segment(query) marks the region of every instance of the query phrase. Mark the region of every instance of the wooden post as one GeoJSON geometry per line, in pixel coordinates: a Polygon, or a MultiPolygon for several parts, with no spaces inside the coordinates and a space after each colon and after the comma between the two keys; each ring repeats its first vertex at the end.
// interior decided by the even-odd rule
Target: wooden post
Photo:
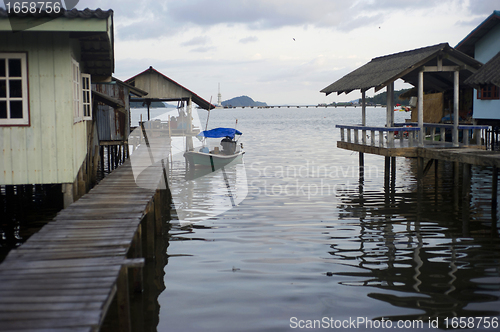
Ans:
{"type": "MultiPolygon", "coordinates": [[[[140,223],[132,241],[132,248],[128,251],[132,254],[133,258],[143,258],[142,243],[142,226],[140,223]]],[[[143,274],[143,267],[138,267],[131,270],[132,274],[131,279],[132,277],[132,283],[133,291],[137,293],[142,293],[144,289],[143,274]]]]}
{"type": "Polygon", "coordinates": [[[387,189],[389,187],[390,177],[390,158],[392,157],[385,157],[384,177],[384,182],[387,189]]]}
{"type": "Polygon", "coordinates": [[[457,70],[455,71],[454,72],[454,94],[453,115],[453,146],[458,147],[459,145],[458,129],[459,117],[459,71],[457,70]]]}
{"type": "Polygon", "coordinates": [[[417,185],[421,190],[423,187],[424,167],[424,158],[422,157],[417,157],[417,185]]]}
{"type": "Polygon", "coordinates": [[[162,205],[161,196],[162,189],[158,189],[155,194],[154,199],[155,204],[154,205],[155,225],[155,233],[158,237],[159,236],[164,233],[163,232],[163,228],[162,205]]]}
{"type": "Polygon", "coordinates": [[[359,175],[360,181],[364,180],[364,155],[363,153],[359,153],[359,175]]]}
{"type": "MultiPolygon", "coordinates": [[[[394,110],[394,82],[393,82],[386,86],[387,92],[387,97],[386,101],[387,105],[386,116],[386,127],[391,127],[395,124],[393,122],[394,110]]],[[[387,141],[388,147],[392,147],[392,144],[394,140],[394,136],[393,132],[388,132],[387,135],[387,141]]]]}
{"type": "MultiPolygon", "coordinates": [[[[366,94],[364,88],[362,91],[361,89],[362,95],[362,126],[366,126],[366,94]]],[[[362,178],[364,181],[364,154],[360,152],[359,155],[359,166],[360,182],[362,178]]],[[[362,130],[362,144],[366,145],[366,130],[362,130]]]]}
{"type": "Polygon", "coordinates": [[[107,154],[108,169],[108,173],[111,173],[111,155],[110,146],[108,146],[110,145],[106,146],[107,154]]]}
{"type": "Polygon", "coordinates": [[[492,193],[491,204],[492,228],[494,224],[494,229],[496,229],[497,225],[497,201],[498,181],[498,169],[497,167],[493,167],[492,182],[492,193]]]}
{"type": "Polygon", "coordinates": [[[150,106],[151,102],[150,100],[146,100],[147,110],[148,117],[148,121],[150,121],[150,106]]]}
{"type": "Polygon", "coordinates": [[[366,126],[366,100],[365,89],[361,90],[362,96],[362,126],[366,126]]]}
{"type": "Polygon", "coordinates": [[[420,132],[418,134],[419,139],[418,144],[421,148],[422,147],[424,143],[424,136],[425,134],[423,126],[423,110],[424,112],[423,103],[423,95],[424,97],[423,88],[423,78],[424,72],[422,69],[418,74],[418,127],[420,128],[420,132]]]}
{"type": "Polygon", "coordinates": [[[146,259],[149,261],[153,261],[155,257],[155,251],[154,253],[155,243],[155,212],[154,201],[150,204],[154,204],[153,205],[149,210],[146,216],[146,236],[147,240],[146,247],[146,259]]]}
{"type": "Polygon", "coordinates": [[[123,332],[131,331],[130,306],[129,294],[128,289],[128,269],[126,266],[122,266],[120,270],[119,276],[117,282],[117,299],[118,309],[119,331],[125,331],[123,332]]]}
{"type": "Polygon", "coordinates": [[[391,191],[395,191],[396,173],[396,157],[391,157],[391,191]]]}
{"type": "Polygon", "coordinates": [[[468,237],[470,233],[469,231],[470,207],[470,197],[471,175],[471,164],[463,164],[463,178],[462,197],[463,201],[462,202],[462,232],[464,237],[468,237]]]}

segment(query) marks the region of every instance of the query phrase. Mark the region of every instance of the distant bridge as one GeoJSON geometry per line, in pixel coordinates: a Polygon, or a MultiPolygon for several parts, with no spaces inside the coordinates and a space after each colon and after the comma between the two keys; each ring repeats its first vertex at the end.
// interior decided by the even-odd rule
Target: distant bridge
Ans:
{"type": "MultiPolygon", "coordinates": [[[[260,109],[271,108],[345,108],[349,107],[350,108],[354,108],[361,107],[361,105],[357,104],[353,104],[351,105],[278,105],[256,106],[225,106],[222,108],[256,108],[260,109]]],[[[366,105],[369,107],[385,107],[385,105],[366,105]]]]}

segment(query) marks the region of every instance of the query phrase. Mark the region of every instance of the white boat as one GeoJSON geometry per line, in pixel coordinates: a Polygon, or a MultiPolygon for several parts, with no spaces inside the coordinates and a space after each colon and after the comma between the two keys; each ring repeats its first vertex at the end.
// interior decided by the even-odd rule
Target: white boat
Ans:
{"type": "Polygon", "coordinates": [[[235,138],[236,135],[242,135],[242,133],[233,128],[216,128],[211,130],[207,130],[199,133],[197,137],[206,143],[206,138],[222,138],[219,146],[215,146],[212,150],[205,144],[200,148],[185,152],[184,155],[189,166],[190,167],[201,167],[210,168],[214,171],[234,161],[242,160],[241,159],[244,153],[241,146],[235,138]]]}

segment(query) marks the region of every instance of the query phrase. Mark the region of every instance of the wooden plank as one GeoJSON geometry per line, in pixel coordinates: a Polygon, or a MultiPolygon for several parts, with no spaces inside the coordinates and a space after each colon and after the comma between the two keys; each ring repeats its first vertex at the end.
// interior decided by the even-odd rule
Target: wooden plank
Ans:
{"type": "Polygon", "coordinates": [[[80,311],[82,310],[72,311],[67,310],[63,311],[48,311],[26,312],[18,312],[14,314],[10,312],[8,313],[0,312],[0,324],[4,322],[15,320],[24,320],[47,319],[53,319],[76,318],[81,318],[85,317],[90,320],[100,319],[101,315],[101,310],[90,310],[80,311]]]}
{"type": "Polygon", "coordinates": [[[79,310],[83,311],[88,310],[101,310],[103,303],[100,301],[93,301],[93,302],[53,303],[0,303],[0,312],[18,312],[49,311],[62,311],[79,310]]]}
{"type": "Polygon", "coordinates": [[[77,296],[79,300],[83,296],[109,296],[112,284],[108,287],[104,288],[92,288],[94,287],[71,289],[57,289],[53,288],[49,289],[30,289],[28,290],[22,289],[0,290],[0,297],[14,297],[18,298],[25,297],[50,298],[56,296],[62,296],[75,298],[77,296]]]}
{"type": "Polygon", "coordinates": [[[113,271],[100,270],[98,271],[90,270],[92,271],[75,271],[57,270],[53,269],[50,271],[38,271],[31,273],[20,272],[12,271],[8,271],[11,273],[2,273],[0,276],[0,281],[13,280],[32,280],[43,279],[48,282],[51,280],[64,280],[76,278],[92,278],[117,277],[117,272],[113,270],[113,271]]]}
{"type": "Polygon", "coordinates": [[[337,141],[337,147],[348,150],[353,151],[364,153],[374,154],[389,157],[395,157],[399,156],[410,157],[417,157],[417,147],[401,148],[387,148],[368,145],[357,144],[345,142],[337,141]]]}
{"type": "Polygon", "coordinates": [[[52,289],[75,289],[86,288],[111,287],[116,282],[116,278],[112,277],[94,277],[92,278],[80,278],[58,279],[44,279],[43,282],[38,282],[35,278],[28,282],[24,279],[4,280],[0,279],[0,290],[10,290],[22,285],[23,290],[41,289],[45,290],[52,289]]]}
{"type": "Polygon", "coordinates": [[[2,322],[2,329],[14,329],[12,330],[26,329],[45,328],[49,329],[58,328],[81,327],[87,327],[89,326],[97,328],[101,321],[95,318],[93,320],[89,320],[88,317],[74,317],[76,318],[46,319],[26,320],[6,321],[2,322]]]}
{"type": "Polygon", "coordinates": [[[142,259],[127,259],[123,257],[113,258],[115,257],[108,257],[104,258],[73,259],[69,260],[57,260],[35,261],[24,261],[11,260],[4,262],[1,266],[0,272],[6,269],[10,269],[14,268],[19,270],[26,269],[43,269],[65,267],[95,267],[106,266],[117,269],[116,266],[120,266],[125,265],[132,261],[139,261],[142,259]]]}
{"type": "Polygon", "coordinates": [[[16,330],[6,329],[2,329],[2,332],[90,332],[94,331],[94,327],[69,327],[57,328],[51,327],[53,328],[25,328],[21,330],[17,329],[16,330]]]}
{"type": "Polygon", "coordinates": [[[12,304],[19,303],[17,304],[26,303],[30,304],[39,303],[64,303],[87,302],[105,302],[109,295],[79,295],[78,297],[72,296],[45,296],[41,297],[37,296],[4,296],[0,297],[0,303],[8,304],[12,304]]]}
{"type": "Polygon", "coordinates": [[[129,213],[124,213],[120,212],[114,213],[103,213],[105,212],[97,213],[99,212],[93,213],[89,213],[82,215],[77,212],[72,213],[67,213],[61,214],[56,217],[56,220],[60,220],[67,219],[71,220],[75,218],[78,218],[82,220],[97,220],[101,219],[104,220],[112,218],[115,219],[120,219],[140,218],[144,217],[142,213],[135,213],[132,215],[129,213]]]}
{"type": "Polygon", "coordinates": [[[23,269],[13,270],[9,269],[1,271],[0,278],[4,275],[37,275],[41,277],[46,277],[46,275],[72,273],[93,273],[90,275],[97,276],[102,276],[117,275],[118,270],[120,266],[93,266],[89,267],[83,266],[77,266],[75,267],[61,267],[49,268],[27,269],[23,269]]]}

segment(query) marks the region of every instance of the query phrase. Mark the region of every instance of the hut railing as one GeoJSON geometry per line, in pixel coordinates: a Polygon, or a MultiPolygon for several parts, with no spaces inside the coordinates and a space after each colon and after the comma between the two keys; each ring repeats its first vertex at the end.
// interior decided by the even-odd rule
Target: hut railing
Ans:
{"type": "Polygon", "coordinates": [[[421,128],[408,126],[409,127],[379,127],[355,125],[337,125],[335,127],[340,129],[341,141],[343,142],[366,145],[384,147],[415,147],[419,144],[417,138],[421,128]]]}
{"type": "MultiPolygon", "coordinates": [[[[458,125],[459,139],[460,143],[466,146],[485,146],[485,139],[489,126],[481,125],[458,125]]],[[[446,141],[446,136],[448,132],[449,142],[452,138],[453,124],[428,123],[424,123],[424,136],[426,140],[444,142],[446,141]]],[[[418,123],[396,123],[395,127],[410,126],[418,126],[418,123]]]]}

